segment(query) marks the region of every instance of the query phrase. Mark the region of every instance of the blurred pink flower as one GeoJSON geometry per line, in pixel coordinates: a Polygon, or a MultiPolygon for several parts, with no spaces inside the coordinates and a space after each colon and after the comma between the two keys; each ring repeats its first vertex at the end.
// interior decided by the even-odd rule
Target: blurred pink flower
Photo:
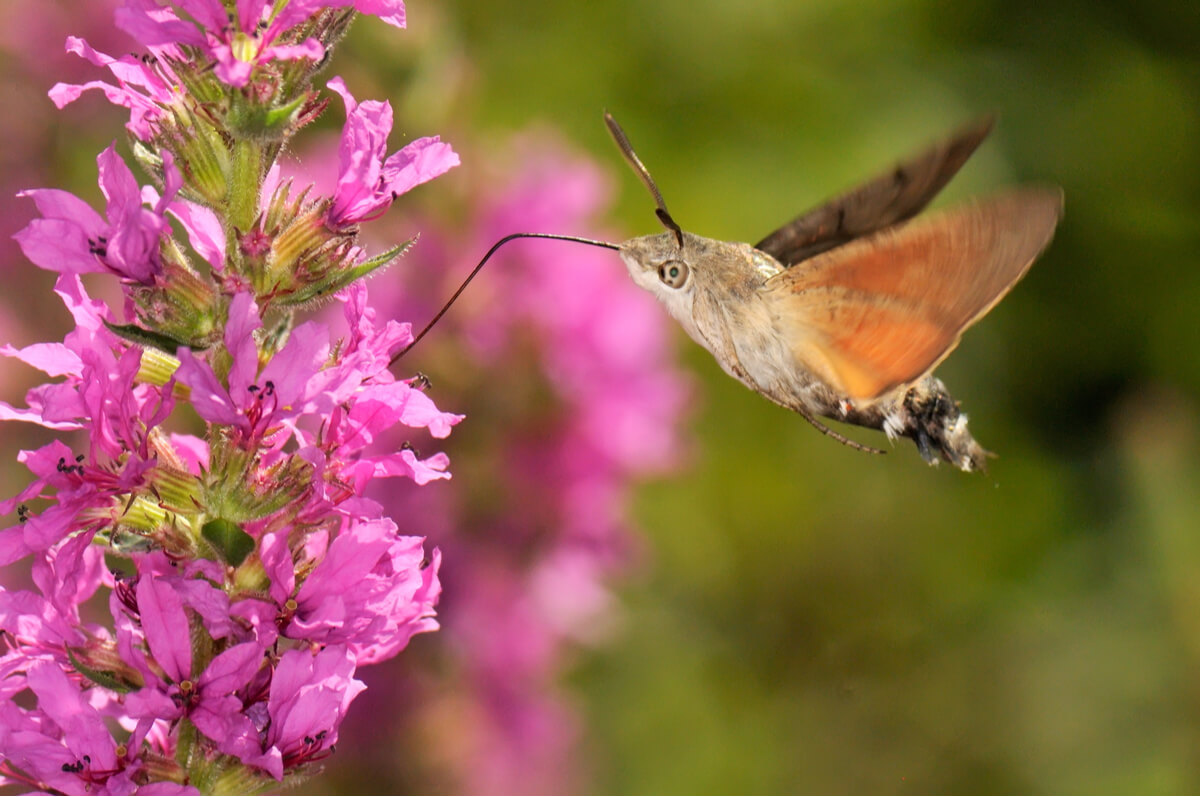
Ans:
{"type": "MultiPolygon", "coordinates": [[[[465,784],[469,790],[496,792],[569,789],[579,773],[574,746],[579,730],[555,683],[570,643],[599,641],[616,620],[608,583],[626,567],[633,542],[626,503],[636,480],[665,470],[678,461],[687,387],[671,358],[669,325],[660,308],[629,281],[611,252],[556,242],[526,240],[491,268],[492,295],[475,302],[476,316],[465,323],[488,334],[466,336],[477,348],[476,360],[504,374],[526,327],[532,330],[536,356],[556,408],[530,407],[525,411],[549,420],[550,429],[510,422],[512,463],[503,475],[514,498],[488,534],[471,533],[473,574],[459,571],[447,587],[447,607],[462,614],[449,639],[466,656],[493,733],[465,784]],[[507,581],[508,599],[490,599],[469,592],[471,579],[507,581]],[[482,540],[493,540],[498,551],[491,558],[477,552],[482,540]],[[465,592],[462,604],[455,604],[455,587],[465,592]]],[[[589,233],[589,220],[608,201],[607,181],[595,166],[535,137],[516,142],[511,162],[523,164],[512,183],[501,191],[484,192],[473,229],[475,250],[515,230],[589,233]]],[[[445,545],[451,556],[459,555],[459,546],[445,545]]]]}

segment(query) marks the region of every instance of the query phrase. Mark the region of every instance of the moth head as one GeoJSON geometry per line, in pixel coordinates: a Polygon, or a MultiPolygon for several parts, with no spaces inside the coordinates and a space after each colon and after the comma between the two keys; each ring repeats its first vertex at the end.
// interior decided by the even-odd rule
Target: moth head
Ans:
{"type": "Polygon", "coordinates": [[[695,276],[686,247],[681,247],[673,231],[635,238],[620,245],[619,253],[635,283],[669,303],[691,294],[695,276]]]}
{"type": "Polygon", "coordinates": [[[690,316],[694,283],[692,267],[689,258],[688,242],[697,240],[695,236],[685,234],[670,214],[655,182],[636,154],[625,132],[611,115],[605,112],[605,122],[613,138],[626,160],[655,199],[655,215],[668,232],[636,238],[621,244],[619,253],[635,283],[657,296],[678,320],[690,316]]]}

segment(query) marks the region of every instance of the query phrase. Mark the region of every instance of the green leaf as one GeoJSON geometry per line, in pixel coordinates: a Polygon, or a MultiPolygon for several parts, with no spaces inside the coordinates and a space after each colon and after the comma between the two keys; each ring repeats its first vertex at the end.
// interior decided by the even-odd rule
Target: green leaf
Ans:
{"type": "Polygon", "coordinates": [[[129,683],[119,678],[113,670],[100,670],[89,667],[81,663],[69,646],[64,648],[70,662],[76,670],[97,685],[121,693],[128,693],[140,685],[129,683]]]}
{"type": "Polygon", "coordinates": [[[255,548],[255,540],[234,522],[222,518],[218,518],[207,522],[202,526],[201,534],[218,552],[227,564],[238,567],[255,548]]]}
{"type": "Polygon", "coordinates": [[[188,346],[197,351],[203,351],[208,345],[197,345],[176,339],[168,335],[144,329],[133,324],[123,325],[117,325],[104,321],[105,326],[114,334],[139,346],[150,347],[175,355],[179,347],[188,346]]]}

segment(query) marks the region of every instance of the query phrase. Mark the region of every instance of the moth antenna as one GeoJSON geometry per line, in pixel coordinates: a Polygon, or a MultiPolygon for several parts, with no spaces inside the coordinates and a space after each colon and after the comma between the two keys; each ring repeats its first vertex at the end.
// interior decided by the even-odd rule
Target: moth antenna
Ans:
{"type": "Polygon", "coordinates": [[[819,431],[837,441],[853,449],[867,453],[882,455],[888,453],[884,450],[867,446],[844,436],[820,422],[807,411],[793,406],[787,406],[797,413],[819,431]]]}
{"type": "Polygon", "coordinates": [[[535,238],[568,241],[615,250],[621,249],[617,244],[582,237],[547,233],[513,233],[502,238],[491,247],[450,298],[437,313],[410,343],[393,356],[389,362],[389,367],[395,363],[418,343],[441,319],[460,296],[486,263],[500,247],[512,240],[520,238],[535,238]]]}
{"type": "Polygon", "coordinates": [[[649,190],[656,202],[656,215],[660,222],[669,230],[674,232],[680,248],[683,249],[683,232],[668,211],[661,193],[653,179],[644,165],[637,156],[625,132],[610,113],[606,111],[604,115],[605,122],[614,140],[627,161],[649,190]]]}

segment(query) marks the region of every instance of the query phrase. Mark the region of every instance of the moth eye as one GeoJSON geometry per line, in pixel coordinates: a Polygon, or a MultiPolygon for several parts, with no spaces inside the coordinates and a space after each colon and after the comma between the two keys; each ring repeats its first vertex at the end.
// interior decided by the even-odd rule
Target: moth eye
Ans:
{"type": "Polygon", "coordinates": [[[680,288],[686,283],[689,273],[689,267],[682,261],[672,260],[663,263],[659,267],[658,272],[661,282],[670,287],[676,289],[680,288]]]}

